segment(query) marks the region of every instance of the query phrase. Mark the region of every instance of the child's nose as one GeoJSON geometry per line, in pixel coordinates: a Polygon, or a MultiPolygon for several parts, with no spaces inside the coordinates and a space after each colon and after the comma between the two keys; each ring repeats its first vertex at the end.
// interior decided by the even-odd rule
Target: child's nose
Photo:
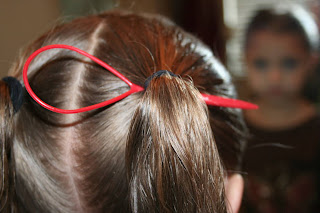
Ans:
{"type": "Polygon", "coordinates": [[[275,68],[274,68],[270,70],[268,78],[269,80],[270,81],[274,83],[280,83],[281,79],[282,79],[281,76],[281,71],[279,69],[275,68]]]}

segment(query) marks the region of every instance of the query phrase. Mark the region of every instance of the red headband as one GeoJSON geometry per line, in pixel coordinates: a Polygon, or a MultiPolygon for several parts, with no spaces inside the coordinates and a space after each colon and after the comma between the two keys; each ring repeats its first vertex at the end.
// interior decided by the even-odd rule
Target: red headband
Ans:
{"type": "MultiPolygon", "coordinates": [[[[27,60],[24,66],[23,71],[23,79],[25,87],[28,92],[33,99],[39,104],[43,107],[56,113],[69,114],[84,112],[100,108],[116,102],[134,93],[139,92],[144,90],[144,88],[133,83],[112,67],[99,59],[93,56],[86,52],[75,47],[61,44],[51,45],[45,46],[39,49],[32,54],[27,60]],[[101,103],[96,104],[78,109],[68,110],[56,108],[42,101],[32,90],[29,83],[27,73],[29,65],[34,58],[40,53],[50,49],[56,49],[54,48],[68,49],[76,52],[85,56],[89,58],[112,73],[118,77],[123,81],[129,85],[130,90],[116,97],[101,103]]],[[[247,109],[257,109],[258,106],[244,101],[217,96],[205,94],[201,94],[203,98],[207,105],[226,107],[238,108],[247,109]]]]}

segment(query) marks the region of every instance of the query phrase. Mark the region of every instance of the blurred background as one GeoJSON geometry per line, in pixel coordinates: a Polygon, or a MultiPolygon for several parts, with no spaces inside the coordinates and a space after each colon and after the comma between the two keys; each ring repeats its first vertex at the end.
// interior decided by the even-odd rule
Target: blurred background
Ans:
{"type": "MultiPolygon", "coordinates": [[[[237,81],[241,81],[246,76],[243,70],[242,55],[242,37],[244,27],[254,11],[259,8],[268,5],[275,4],[280,0],[176,0],[172,1],[168,0],[45,0],[12,1],[4,0],[0,0],[0,73],[1,77],[7,74],[8,70],[18,53],[19,49],[25,46],[40,34],[49,29],[56,24],[80,16],[115,8],[154,13],[159,13],[169,17],[188,31],[194,33],[208,44],[212,49],[216,55],[227,67],[234,76],[237,81]]],[[[289,2],[296,2],[313,11],[315,16],[319,19],[319,10],[320,0],[286,0],[289,2]]]]}

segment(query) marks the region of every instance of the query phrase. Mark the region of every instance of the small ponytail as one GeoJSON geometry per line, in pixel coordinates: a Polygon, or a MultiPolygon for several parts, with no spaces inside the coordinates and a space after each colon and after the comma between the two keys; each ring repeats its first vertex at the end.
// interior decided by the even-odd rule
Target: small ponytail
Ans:
{"type": "Polygon", "coordinates": [[[1,147],[0,160],[0,212],[15,212],[14,207],[15,183],[15,176],[13,154],[12,148],[13,132],[13,117],[15,113],[15,110],[12,103],[10,95],[10,90],[8,85],[5,81],[0,81],[0,149],[1,147]]]}
{"type": "Polygon", "coordinates": [[[223,169],[209,123],[207,108],[198,91],[191,82],[183,80],[167,73],[156,77],[151,80],[137,109],[134,116],[128,138],[126,152],[126,163],[128,175],[130,200],[132,212],[217,212],[221,213],[226,212],[223,178],[224,178],[223,169]]]}

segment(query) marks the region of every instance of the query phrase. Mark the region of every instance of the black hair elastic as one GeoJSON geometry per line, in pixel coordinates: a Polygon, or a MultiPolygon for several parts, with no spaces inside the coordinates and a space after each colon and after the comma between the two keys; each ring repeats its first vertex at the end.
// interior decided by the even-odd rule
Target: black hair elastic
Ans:
{"type": "Polygon", "coordinates": [[[144,89],[146,89],[149,85],[150,82],[153,78],[158,77],[164,74],[169,74],[171,76],[176,77],[178,76],[173,73],[167,70],[160,70],[154,73],[146,79],[145,83],[144,84],[144,89]]]}
{"type": "Polygon", "coordinates": [[[20,81],[13,77],[4,77],[2,80],[7,84],[9,88],[10,96],[14,110],[15,113],[18,112],[22,105],[24,100],[24,91],[23,87],[20,82],[20,81]]]}

